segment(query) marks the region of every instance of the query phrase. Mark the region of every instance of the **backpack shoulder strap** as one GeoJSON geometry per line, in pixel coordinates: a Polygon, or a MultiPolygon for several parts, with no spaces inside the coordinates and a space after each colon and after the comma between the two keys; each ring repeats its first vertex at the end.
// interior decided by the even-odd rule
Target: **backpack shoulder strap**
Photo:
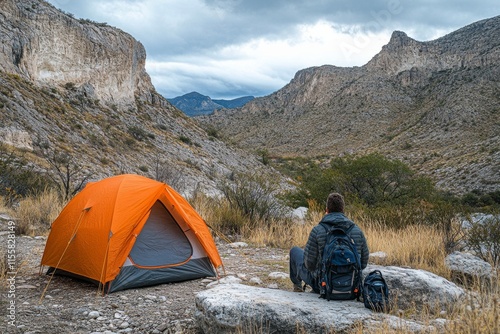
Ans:
{"type": "Polygon", "coordinates": [[[326,233],[328,233],[330,229],[328,228],[330,227],[326,226],[328,225],[322,222],[321,222],[318,224],[324,228],[326,233]]]}
{"type": "Polygon", "coordinates": [[[326,233],[330,232],[332,230],[337,229],[341,230],[347,235],[350,237],[350,233],[354,227],[355,225],[354,223],[346,230],[340,227],[330,227],[326,224],[322,222],[320,222],[319,225],[320,225],[325,229],[326,233]]]}

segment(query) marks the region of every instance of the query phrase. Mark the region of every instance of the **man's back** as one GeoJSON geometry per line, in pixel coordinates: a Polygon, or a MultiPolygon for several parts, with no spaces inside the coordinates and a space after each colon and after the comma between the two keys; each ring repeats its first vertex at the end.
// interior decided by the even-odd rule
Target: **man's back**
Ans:
{"type": "Polygon", "coordinates": [[[340,228],[346,231],[352,226],[352,228],[348,234],[354,241],[361,260],[361,268],[363,269],[367,266],[369,254],[369,252],[365,236],[359,227],[350,220],[341,212],[332,212],[325,215],[319,224],[312,229],[304,251],[304,263],[307,269],[312,272],[320,269],[321,258],[326,241],[328,229],[335,227],[340,228]]]}

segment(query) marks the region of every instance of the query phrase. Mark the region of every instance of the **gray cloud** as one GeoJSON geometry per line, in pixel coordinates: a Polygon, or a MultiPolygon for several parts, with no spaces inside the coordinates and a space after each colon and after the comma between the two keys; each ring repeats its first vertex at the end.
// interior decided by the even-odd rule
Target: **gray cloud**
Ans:
{"type": "Polygon", "coordinates": [[[337,0],[194,0],[48,0],[55,6],[79,18],[86,18],[99,22],[105,22],[129,33],[144,44],[148,55],[148,70],[158,91],[166,96],[171,97],[194,91],[216,98],[246,95],[265,95],[280,88],[292,78],[296,71],[308,66],[321,65],[325,63],[341,66],[361,65],[376,54],[383,44],[388,42],[393,30],[405,31],[409,36],[422,41],[433,39],[471,23],[497,15],[500,11],[500,3],[496,0],[481,0],[473,2],[464,0],[435,1],[431,0],[374,0],[341,1],[337,0]],[[355,57],[342,56],[340,51],[330,48],[328,43],[319,41],[321,33],[308,32],[305,27],[328,25],[340,35],[350,36],[361,45],[347,45],[345,40],[343,47],[356,50],[355,57]],[[360,43],[366,39],[375,39],[377,44],[360,43]],[[285,51],[280,62],[275,55],[285,51]],[[282,50],[272,47],[273,42],[280,46],[282,50]],[[294,44],[304,43],[302,48],[294,44]],[[297,55],[304,52],[304,56],[297,55]]]}

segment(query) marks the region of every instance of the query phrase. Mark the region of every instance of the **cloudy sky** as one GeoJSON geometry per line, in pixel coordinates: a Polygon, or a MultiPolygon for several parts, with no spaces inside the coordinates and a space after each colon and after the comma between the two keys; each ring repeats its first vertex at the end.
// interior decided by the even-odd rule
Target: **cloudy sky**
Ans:
{"type": "Polygon", "coordinates": [[[229,99],[246,95],[265,96],[281,88],[291,80],[297,71],[308,67],[329,64],[339,66],[360,66],[365,64],[387,44],[393,31],[398,30],[406,32],[408,36],[420,41],[432,40],[476,21],[500,15],[500,1],[495,0],[315,0],[47,0],[56,7],[79,18],[83,18],[117,27],[132,35],[145,46],[147,54],[146,67],[158,92],[168,98],[195,91],[213,98],[224,98],[229,99]]]}

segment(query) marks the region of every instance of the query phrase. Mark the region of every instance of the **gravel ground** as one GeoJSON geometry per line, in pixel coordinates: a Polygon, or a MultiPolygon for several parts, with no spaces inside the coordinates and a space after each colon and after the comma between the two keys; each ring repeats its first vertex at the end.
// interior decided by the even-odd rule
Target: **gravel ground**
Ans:
{"type": "MultiPolygon", "coordinates": [[[[33,237],[19,236],[13,238],[7,220],[0,220],[0,250],[7,251],[9,246],[9,239],[15,239],[16,263],[17,276],[8,272],[6,279],[1,281],[0,316],[3,320],[0,330],[3,333],[200,333],[194,320],[195,304],[195,295],[200,291],[207,289],[207,285],[214,282],[215,278],[200,279],[172,284],[166,284],[143,288],[120,291],[104,296],[98,292],[96,286],[66,277],[56,276],[49,282],[49,276],[40,272],[40,263],[46,240],[44,236],[33,237]]],[[[292,288],[290,281],[277,273],[288,272],[287,250],[269,248],[235,247],[237,244],[218,243],[218,248],[224,263],[226,275],[240,278],[243,284],[247,284],[288,290],[292,288]]]]}

